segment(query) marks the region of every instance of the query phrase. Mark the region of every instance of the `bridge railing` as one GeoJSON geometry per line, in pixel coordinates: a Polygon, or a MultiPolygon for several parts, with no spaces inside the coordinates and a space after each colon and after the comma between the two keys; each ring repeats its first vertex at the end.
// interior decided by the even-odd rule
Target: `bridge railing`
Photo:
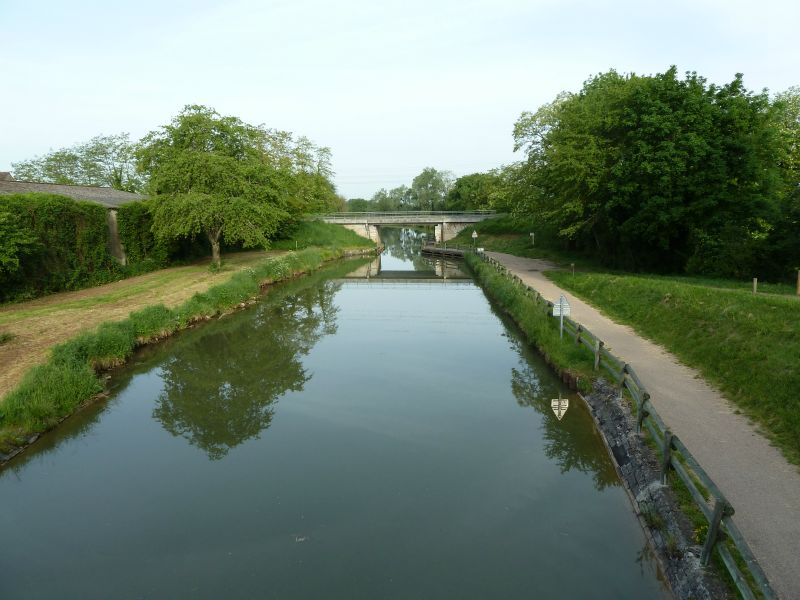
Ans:
{"type": "MultiPolygon", "coordinates": [[[[594,371],[605,370],[619,389],[620,399],[625,390],[632,398],[637,420],[637,433],[641,433],[642,427],[646,429],[659,452],[661,460],[661,483],[666,484],[669,471],[674,471],[686,488],[708,524],[700,561],[707,566],[713,551],[717,551],[727,571],[743,598],[748,600],[760,598],[775,600],[776,596],[755,557],[732,518],[735,511],[723,494],[680,439],[665,424],[650,401],[650,395],[632,367],[609,352],[602,340],[580,324],[568,317],[564,317],[564,329],[576,345],[583,346],[594,354],[594,371]]],[[[536,303],[545,303],[551,310],[554,304],[497,261],[484,253],[477,253],[480,258],[514,280],[536,303]]]]}
{"type": "Polygon", "coordinates": [[[428,217],[478,216],[492,216],[498,213],[493,210],[480,210],[476,211],[407,211],[385,212],[372,211],[368,212],[345,212],[315,215],[315,218],[319,218],[329,220],[347,220],[355,218],[374,218],[381,219],[385,218],[428,217]]]}

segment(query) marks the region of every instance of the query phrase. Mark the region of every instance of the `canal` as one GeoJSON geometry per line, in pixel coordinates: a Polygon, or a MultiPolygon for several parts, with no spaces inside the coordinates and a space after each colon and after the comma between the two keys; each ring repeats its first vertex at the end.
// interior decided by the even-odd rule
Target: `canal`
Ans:
{"type": "Polygon", "coordinates": [[[351,261],[276,287],[253,307],[192,329],[140,353],[110,379],[111,396],[76,415],[0,471],[0,598],[366,598],[665,598],[642,533],[588,413],[457,265],[432,262],[419,256],[419,233],[399,229],[381,231],[388,248],[378,261],[351,261]],[[550,406],[553,398],[566,398],[570,405],[560,421],[550,406]]]}

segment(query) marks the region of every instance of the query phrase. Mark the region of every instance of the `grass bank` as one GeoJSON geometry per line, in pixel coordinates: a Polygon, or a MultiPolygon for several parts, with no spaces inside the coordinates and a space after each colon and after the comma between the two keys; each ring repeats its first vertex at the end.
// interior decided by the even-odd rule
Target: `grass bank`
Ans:
{"type": "Polygon", "coordinates": [[[491,299],[515,321],[525,335],[529,343],[538,348],[552,366],[562,373],[577,381],[580,389],[588,392],[593,376],[593,356],[575,344],[568,338],[559,338],[558,320],[548,315],[549,307],[543,300],[537,301],[536,296],[524,286],[506,276],[473,254],[467,254],[465,258],[466,263],[480,285],[484,288],[491,299]]]}
{"type": "Polygon", "coordinates": [[[373,242],[340,225],[326,223],[321,221],[302,221],[292,230],[290,238],[276,240],[271,244],[271,248],[277,250],[295,250],[313,247],[327,247],[331,246],[346,247],[374,247],[373,242]]]}
{"type": "Polygon", "coordinates": [[[745,291],[700,285],[695,282],[671,278],[599,273],[571,273],[552,271],[547,274],[554,282],[592,304],[617,321],[630,325],[639,333],[662,345],[688,365],[700,371],[705,379],[717,387],[747,415],[760,425],[791,462],[800,464],[800,303],[795,297],[753,294],[745,291]]]}
{"type": "Polygon", "coordinates": [[[328,249],[310,248],[301,251],[266,259],[233,275],[228,281],[196,294],[175,308],[168,308],[162,304],[148,307],[131,313],[127,319],[101,324],[95,331],[86,332],[54,347],[48,361],[28,371],[18,386],[4,398],[0,406],[0,453],[7,453],[24,444],[34,436],[53,427],[85,402],[102,393],[103,387],[97,371],[123,364],[137,347],[161,339],[193,324],[233,310],[254,301],[264,285],[317,269],[325,262],[345,255],[347,251],[336,248],[328,249]]]}

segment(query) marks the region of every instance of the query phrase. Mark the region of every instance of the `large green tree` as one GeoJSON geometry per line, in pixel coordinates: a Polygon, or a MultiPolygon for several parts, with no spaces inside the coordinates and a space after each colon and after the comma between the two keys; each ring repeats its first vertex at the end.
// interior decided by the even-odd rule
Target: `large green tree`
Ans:
{"type": "Polygon", "coordinates": [[[23,161],[12,163],[14,177],[19,180],[51,183],[110,187],[121,190],[135,192],[143,189],[144,181],[141,173],[137,173],[134,155],[134,146],[126,132],[117,135],[97,136],[87,142],[50,152],[43,156],[23,161]]]}
{"type": "Polygon", "coordinates": [[[740,75],[725,86],[710,85],[693,72],[680,79],[673,68],[653,76],[621,75],[613,71],[589,79],[578,94],[564,94],[535,113],[523,113],[514,130],[516,145],[526,151],[527,160],[518,179],[527,189],[520,195],[523,212],[554,225],[562,236],[608,262],[625,267],[674,270],[685,269],[725,271],[732,275],[748,267],[736,262],[749,253],[735,250],[733,245],[746,248],[765,235],[775,210],[780,178],[775,164],[778,145],[771,105],[766,93],[754,94],[745,89],[740,75]]]}
{"type": "Polygon", "coordinates": [[[447,171],[438,171],[431,167],[426,167],[422,172],[413,179],[411,187],[411,194],[418,210],[443,210],[445,198],[453,184],[453,177],[451,173],[447,171]]]}
{"type": "Polygon", "coordinates": [[[169,124],[145,136],[137,152],[140,169],[149,175],[149,190],[154,196],[154,233],[163,238],[206,236],[211,246],[213,262],[219,266],[221,242],[240,243],[245,247],[268,246],[268,240],[277,230],[282,221],[290,217],[288,196],[292,174],[281,168],[280,158],[267,152],[267,132],[262,128],[246,124],[236,117],[222,116],[212,109],[203,106],[189,105],[169,124]]]}

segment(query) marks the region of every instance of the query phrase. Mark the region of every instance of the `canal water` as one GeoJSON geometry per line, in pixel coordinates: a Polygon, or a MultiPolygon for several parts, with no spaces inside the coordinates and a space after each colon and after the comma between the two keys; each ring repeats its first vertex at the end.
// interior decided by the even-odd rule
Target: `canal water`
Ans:
{"type": "Polygon", "coordinates": [[[258,305],[187,331],[143,352],[110,379],[111,398],[79,413],[0,472],[0,598],[274,598],[278,599],[667,598],[646,550],[644,537],[586,410],[457,266],[419,257],[419,234],[409,230],[382,231],[388,248],[379,261],[352,261],[272,289],[258,305]],[[560,421],[550,404],[558,397],[570,401],[560,421]]]}

